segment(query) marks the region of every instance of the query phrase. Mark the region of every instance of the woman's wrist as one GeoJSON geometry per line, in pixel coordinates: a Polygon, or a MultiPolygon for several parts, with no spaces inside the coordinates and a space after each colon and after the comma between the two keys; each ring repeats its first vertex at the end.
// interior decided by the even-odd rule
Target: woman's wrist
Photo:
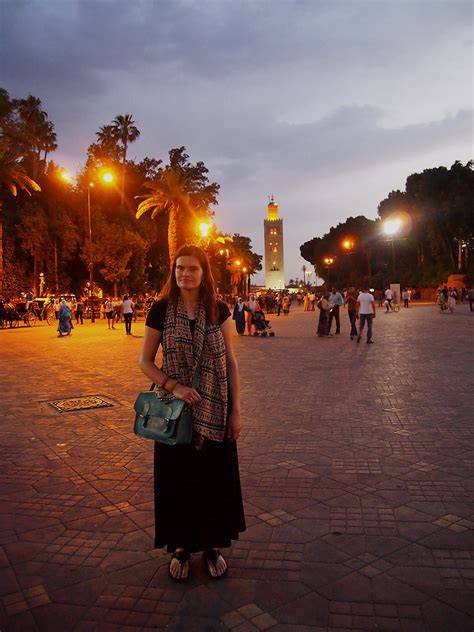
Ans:
{"type": "Polygon", "coordinates": [[[177,384],[178,383],[176,379],[174,379],[170,378],[166,383],[165,387],[164,387],[167,392],[172,393],[173,393],[174,390],[177,384]]]}

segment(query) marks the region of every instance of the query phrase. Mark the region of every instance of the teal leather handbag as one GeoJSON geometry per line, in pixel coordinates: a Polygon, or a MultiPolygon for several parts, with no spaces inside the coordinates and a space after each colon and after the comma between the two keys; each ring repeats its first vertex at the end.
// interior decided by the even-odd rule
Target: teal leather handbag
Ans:
{"type": "Polygon", "coordinates": [[[155,391],[144,391],[139,394],[135,402],[134,409],[136,413],[134,427],[134,433],[138,436],[170,445],[186,445],[192,442],[192,407],[186,405],[184,401],[175,398],[167,402],[160,400],[155,391]]]}
{"type": "MultiPolygon", "coordinates": [[[[154,390],[140,392],[134,404],[135,415],[134,432],[137,436],[169,445],[188,445],[192,442],[193,429],[192,425],[193,417],[192,407],[187,405],[184,401],[174,398],[165,401],[160,399],[154,390]]],[[[199,382],[201,363],[200,358],[192,382],[192,388],[197,389],[199,382]]],[[[154,389],[154,383],[151,388],[154,389]]]]}

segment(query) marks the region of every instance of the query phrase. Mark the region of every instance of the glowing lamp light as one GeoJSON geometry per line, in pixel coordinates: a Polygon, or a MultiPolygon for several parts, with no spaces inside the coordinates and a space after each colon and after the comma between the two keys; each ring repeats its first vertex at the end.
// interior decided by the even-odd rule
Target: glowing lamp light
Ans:
{"type": "Polygon", "coordinates": [[[60,176],[65,182],[70,183],[73,181],[73,177],[71,173],[70,174],[67,170],[63,170],[60,172],[60,176]]]}
{"type": "Polygon", "coordinates": [[[243,269],[244,274],[245,273],[247,272],[247,268],[245,266],[243,269]]]}
{"type": "Polygon", "coordinates": [[[354,244],[354,242],[353,241],[349,239],[345,239],[342,243],[342,247],[346,250],[350,250],[353,248],[354,244]]]}
{"type": "Polygon", "coordinates": [[[327,257],[323,260],[327,267],[328,266],[332,265],[334,263],[334,259],[331,257],[327,257]]]}
{"type": "Polygon", "coordinates": [[[240,260],[236,260],[235,263],[236,266],[240,266],[241,265],[241,261],[240,260]]]}
{"type": "Polygon", "coordinates": [[[113,176],[111,173],[107,172],[102,175],[103,182],[109,183],[113,182],[113,176]]]}
{"type": "Polygon", "coordinates": [[[384,225],[383,229],[386,235],[391,236],[395,235],[400,230],[402,223],[400,219],[396,218],[392,219],[390,219],[385,222],[384,225]]]}
{"type": "Polygon", "coordinates": [[[201,235],[203,238],[207,238],[209,234],[210,226],[207,222],[203,222],[199,224],[199,228],[201,235]]]}

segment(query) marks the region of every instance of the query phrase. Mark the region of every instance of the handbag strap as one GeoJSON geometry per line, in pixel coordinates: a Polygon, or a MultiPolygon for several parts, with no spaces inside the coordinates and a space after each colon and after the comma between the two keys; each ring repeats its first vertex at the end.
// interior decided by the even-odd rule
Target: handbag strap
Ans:
{"type": "MultiPolygon", "coordinates": [[[[196,389],[199,384],[199,380],[200,378],[202,361],[203,353],[201,352],[195,371],[193,375],[191,387],[196,389]]],[[[204,336],[204,340],[203,347],[206,342],[207,332],[207,327],[206,325],[204,336]]],[[[149,390],[153,391],[156,385],[153,381],[149,390]]]]}

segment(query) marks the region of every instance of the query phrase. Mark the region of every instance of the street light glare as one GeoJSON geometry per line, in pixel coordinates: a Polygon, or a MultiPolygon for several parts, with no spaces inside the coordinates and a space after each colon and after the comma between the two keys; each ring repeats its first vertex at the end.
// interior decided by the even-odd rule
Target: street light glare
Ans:
{"type": "Polygon", "coordinates": [[[113,180],[113,175],[110,173],[108,172],[103,174],[102,179],[107,183],[111,183],[113,180]]]}
{"type": "Polygon", "coordinates": [[[402,223],[400,219],[396,218],[388,220],[384,223],[384,230],[385,234],[390,235],[388,236],[394,235],[400,230],[402,223]]]}
{"type": "Polygon", "coordinates": [[[60,176],[65,182],[70,183],[73,181],[73,177],[71,173],[70,174],[67,170],[63,170],[60,172],[60,176]]]}
{"type": "Polygon", "coordinates": [[[210,226],[207,222],[203,222],[199,224],[199,228],[201,235],[203,238],[207,238],[209,234],[210,226]]]}

